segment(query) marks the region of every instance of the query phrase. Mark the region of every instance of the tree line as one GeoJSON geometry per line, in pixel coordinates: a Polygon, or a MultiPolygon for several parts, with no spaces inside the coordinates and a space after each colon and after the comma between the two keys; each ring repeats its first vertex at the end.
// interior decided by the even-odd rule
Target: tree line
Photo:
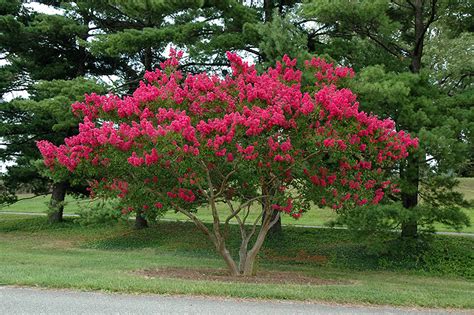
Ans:
{"type": "MultiPolygon", "coordinates": [[[[401,197],[370,212],[372,226],[383,226],[389,218],[392,226],[401,228],[403,237],[416,237],[419,227],[427,228],[438,221],[458,228],[469,223],[461,208],[467,204],[455,190],[457,176],[472,176],[474,113],[471,108],[474,100],[472,85],[474,62],[472,55],[474,23],[472,17],[474,6],[471,1],[463,0],[377,0],[373,1],[325,0],[300,1],[286,0],[240,1],[234,0],[214,1],[196,0],[167,2],[150,0],[46,1],[0,1],[0,48],[3,61],[0,71],[0,90],[2,94],[0,136],[1,140],[0,157],[3,161],[16,161],[2,177],[2,203],[15,202],[17,190],[26,189],[36,194],[52,193],[50,221],[61,221],[65,193],[87,193],[84,186],[67,176],[52,182],[39,165],[40,155],[35,146],[35,141],[45,139],[59,146],[65,137],[77,134],[77,118],[71,113],[70,104],[83,100],[84,93],[95,92],[101,94],[111,91],[123,96],[134,92],[145,72],[156,68],[166,60],[166,52],[171,45],[186,52],[179,70],[190,74],[205,71],[226,75],[230,70],[225,51],[234,51],[255,61],[259,71],[264,71],[285,55],[302,60],[315,56],[323,56],[336,64],[352,67],[356,73],[355,79],[346,84],[358,94],[361,109],[395,121],[397,130],[405,130],[419,138],[420,147],[416,154],[399,163],[394,175],[400,178],[401,197]],[[28,95],[8,100],[8,95],[20,91],[28,95]],[[34,7],[51,8],[43,14],[34,7]]],[[[355,209],[341,216],[342,223],[355,227],[367,225],[367,216],[355,209]]],[[[147,226],[146,217],[137,216],[137,227],[147,226]]],[[[279,222],[272,229],[279,231],[279,222]]]]}

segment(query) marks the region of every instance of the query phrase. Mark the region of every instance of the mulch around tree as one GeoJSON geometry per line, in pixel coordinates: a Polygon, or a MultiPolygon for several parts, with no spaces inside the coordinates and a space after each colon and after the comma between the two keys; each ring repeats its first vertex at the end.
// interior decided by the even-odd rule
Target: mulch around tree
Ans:
{"type": "Polygon", "coordinates": [[[339,280],[323,279],[309,276],[298,272],[278,271],[259,271],[256,276],[245,276],[238,277],[230,276],[228,271],[224,269],[215,269],[201,268],[197,269],[168,267],[169,268],[144,269],[133,272],[148,279],[165,278],[206,281],[229,282],[236,282],[258,284],[288,284],[311,285],[343,285],[352,284],[351,282],[339,280]]]}

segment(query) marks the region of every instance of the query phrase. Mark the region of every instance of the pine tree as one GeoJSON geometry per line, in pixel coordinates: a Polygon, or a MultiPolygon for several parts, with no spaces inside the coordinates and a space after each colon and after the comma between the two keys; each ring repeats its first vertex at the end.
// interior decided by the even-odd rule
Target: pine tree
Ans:
{"type": "Polygon", "coordinates": [[[344,62],[356,64],[355,68],[362,68],[356,89],[361,97],[365,109],[395,120],[398,128],[407,130],[419,136],[421,147],[418,153],[400,165],[400,176],[402,180],[402,204],[406,210],[400,217],[402,228],[402,236],[413,237],[417,235],[418,224],[431,224],[437,221],[458,227],[468,222],[467,217],[460,212],[459,206],[464,204],[461,197],[452,191],[454,185],[453,176],[467,157],[468,146],[472,144],[472,127],[463,116],[472,100],[472,71],[463,72],[458,78],[462,81],[463,91],[450,92],[435,78],[444,72],[444,66],[435,66],[435,56],[426,52],[440,39],[441,34],[451,33],[452,38],[463,36],[459,27],[467,21],[459,21],[472,14],[473,5],[468,1],[418,0],[392,1],[382,0],[357,2],[345,0],[330,1],[322,0],[312,0],[303,9],[305,16],[313,19],[328,29],[331,40],[330,46],[342,56],[347,56],[344,62]],[[421,206],[418,198],[423,198],[424,202],[421,206]]]}
{"type": "MultiPolygon", "coordinates": [[[[0,23],[0,49],[5,63],[0,70],[2,98],[9,92],[22,91],[30,95],[28,99],[17,99],[1,103],[0,112],[2,119],[0,125],[0,137],[4,145],[0,152],[1,161],[15,160],[15,165],[8,167],[8,172],[2,176],[3,190],[3,201],[14,202],[13,192],[24,186],[36,194],[50,192],[50,181],[42,176],[34,161],[39,158],[39,153],[34,148],[35,140],[46,137],[55,142],[75,132],[74,118],[69,108],[70,104],[83,98],[85,92],[104,92],[104,87],[94,82],[81,78],[86,75],[103,75],[111,73],[111,59],[99,59],[93,56],[82,46],[78,44],[79,39],[85,39],[89,36],[90,26],[87,14],[41,14],[28,9],[19,1],[8,1],[0,3],[1,18],[0,23]]],[[[62,210],[66,191],[74,189],[67,178],[55,180],[52,186],[50,221],[55,222],[62,220],[62,210]]]]}

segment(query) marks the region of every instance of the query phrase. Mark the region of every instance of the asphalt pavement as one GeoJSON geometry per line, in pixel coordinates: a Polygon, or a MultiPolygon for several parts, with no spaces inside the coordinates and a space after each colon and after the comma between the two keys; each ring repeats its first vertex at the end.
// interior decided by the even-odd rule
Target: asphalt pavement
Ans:
{"type": "Polygon", "coordinates": [[[269,314],[273,315],[288,314],[432,314],[464,314],[460,312],[443,310],[430,310],[403,308],[342,305],[320,304],[312,303],[281,301],[266,301],[185,296],[139,295],[101,293],[102,292],[87,292],[4,286],[0,286],[0,314],[4,315],[17,314],[240,314],[269,314]]]}

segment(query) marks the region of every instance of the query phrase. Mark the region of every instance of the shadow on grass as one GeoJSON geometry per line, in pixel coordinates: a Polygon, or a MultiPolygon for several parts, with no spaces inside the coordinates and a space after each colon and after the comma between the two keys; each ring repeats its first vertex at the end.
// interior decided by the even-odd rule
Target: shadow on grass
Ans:
{"type": "MultiPolygon", "coordinates": [[[[327,266],[351,270],[394,270],[435,275],[446,275],[474,279],[474,239],[469,238],[442,236],[434,236],[428,242],[404,243],[395,238],[385,244],[385,248],[374,250],[368,241],[355,238],[351,232],[346,230],[318,229],[310,229],[290,227],[284,227],[283,234],[268,237],[260,254],[259,263],[280,268],[289,268],[327,266]]],[[[49,224],[45,217],[20,218],[0,219],[0,233],[38,233],[58,238],[77,239],[80,247],[87,249],[130,251],[140,249],[154,249],[157,254],[164,253],[185,257],[206,258],[218,257],[212,243],[191,222],[159,222],[150,228],[142,230],[134,230],[131,225],[122,223],[105,225],[81,226],[69,218],[59,224],[49,224]]],[[[238,226],[230,226],[227,244],[232,253],[237,254],[240,243],[238,226]]]]}
{"type": "Polygon", "coordinates": [[[44,216],[33,216],[29,217],[13,215],[2,215],[0,218],[0,232],[35,232],[52,230],[67,229],[77,229],[78,225],[74,222],[72,218],[65,218],[63,222],[55,223],[53,224],[48,222],[47,218],[44,216]]]}

